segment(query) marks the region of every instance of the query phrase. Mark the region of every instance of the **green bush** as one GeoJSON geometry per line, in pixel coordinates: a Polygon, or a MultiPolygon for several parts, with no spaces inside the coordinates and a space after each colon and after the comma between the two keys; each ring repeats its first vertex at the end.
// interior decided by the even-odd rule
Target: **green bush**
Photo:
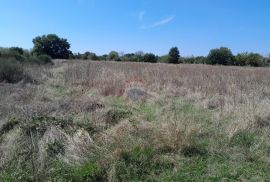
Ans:
{"type": "Polygon", "coordinates": [[[267,62],[264,57],[259,54],[255,53],[249,53],[245,52],[247,53],[241,53],[236,56],[236,65],[242,66],[246,66],[247,65],[257,67],[266,66],[267,64],[267,62]]]}
{"type": "Polygon", "coordinates": [[[233,65],[235,61],[235,58],[232,52],[229,48],[223,47],[219,47],[221,48],[213,49],[209,52],[208,58],[207,56],[208,62],[209,64],[213,64],[213,65],[217,64],[224,65],[233,65]]]}
{"type": "Polygon", "coordinates": [[[119,59],[119,53],[115,51],[111,51],[108,56],[108,60],[113,61],[118,61],[119,59]]]}
{"type": "Polygon", "coordinates": [[[7,59],[0,59],[0,82],[16,83],[24,79],[26,75],[25,75],[23,66],[14,59],[16,58],[11,58],[7,59]]]}
{"type": "Polygon", "coordinates": [[[142,61],[145,62],[152,63],[156,63],[158,59],[158,57],[151,53],[149,53],[145,54],[142,58],[142,61]]]}
{"type": "Polygon", "coordinates": [[[50,56],[46,55],[41,55],[37,57],[39,63],[42,64],[53,64],[52,59],[50,56]]]}

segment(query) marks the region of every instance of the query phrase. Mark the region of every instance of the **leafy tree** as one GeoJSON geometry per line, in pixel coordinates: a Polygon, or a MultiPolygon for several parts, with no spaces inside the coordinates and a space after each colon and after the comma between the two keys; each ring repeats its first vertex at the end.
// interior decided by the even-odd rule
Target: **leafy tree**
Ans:
{"type": "Polygon", "coordinates": [[[245,53],[241,53],[237,54],[235,58],[236,64],[238,66],[243,66],[248,65],[248,59],[249,55],[246,51],[245,53]]]}
{"type": "Polygon", "coordinates": [[[98,58],[96,54],[91,52],[85,52],[83,56],[81,57],[85,60],[88,60],[86,59],[93,60],[98,60],[98,58]]]}
{"type": "Polygon", "coordinates": [[[257,67],[261,66],[265,66],[267,64],[264,58],[264,57],[257,53],[252,53],[244,52],[246,53],[241,53],[236,56],[236,65],[241,66],[249,65],[252,66],[257,67]]]}
{"type": "Polygon", "coordinates": [[[151,53],[148,53],[144,55],[142,59],[143,62],[156,63],[158,59],[158,57],[151,53]]]}
{"type": "Polygon", "coordinates": [[[264,57],[257,53],[249,53],[247,59],[247,64],[251,66],[257,67],[264,66],[266,65],[264,61],[264,57]]]}
{"type": "Polygon", "coordinates": [[[108,59],[111,60],[115,61],[119,61],[119,56],[118,52],[114,51],[111,51],[108,56],[108,59]]]}
{"type": "Polygon", "coordinates": [[[214,64],[229,65],[234,65],[234,59],[235,59],[230,49],[225,47],[223,47],[216,49],[212,49],[209,54],[207,58],[208,59],[208,63],[210,64],[214,64]]]}
{"type": "Polygon", "coordinates": [[[33,39],[34,46],[33,51],[34,54],[38,55],[42,55],[46,54],[53,58],[54,59],[65,59],[69,58],[69,55],[72,54],[70,50],[70,44],[67,40],[67,39],[60,38],[56,35],[54,34],[51,34],[47,35],[39,36],[33,39]]]}
{"type": "Polygon", "coordinates": [[[179,63],[180,53],[177,47],[174,47],[170,49],[168,59],[168,63],[178,64],[179,63]]]}

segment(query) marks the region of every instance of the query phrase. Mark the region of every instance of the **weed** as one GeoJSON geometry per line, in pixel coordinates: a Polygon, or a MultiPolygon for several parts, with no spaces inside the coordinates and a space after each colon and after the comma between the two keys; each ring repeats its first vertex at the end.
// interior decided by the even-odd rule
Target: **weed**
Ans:
{"type": "Polygon", "coordinates": [[[243,131],[237,131],[239,132],[235,133],[231,139],[230,144],[232,146],[239,146],[247,148],[249,148],[254,144],[256,140],[256,136],[255,134],[251,132],[246,130],[241,130],[243,131]]]}
{"type": "Polygon", "coordinates": [[[161,161],[155,158],[158,156],[158,151],[154,150],[150,148],[141,148],[137,147],[130,151],[124,152],[121,154],[121,158],[117,165],[116,170],[116,175],[119,181],[146,181],[150,179],[151,178],[157,178],[162,172],[170,170],[174,167],[174,164],[170,162],[162,161],[161,161]]]}

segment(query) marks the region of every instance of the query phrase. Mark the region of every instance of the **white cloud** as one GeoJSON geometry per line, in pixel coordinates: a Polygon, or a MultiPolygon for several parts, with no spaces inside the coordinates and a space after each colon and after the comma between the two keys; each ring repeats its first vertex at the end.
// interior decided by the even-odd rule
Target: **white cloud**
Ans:
{"type": "Polygon", "coordinates": [[[141,21],[144,19],[145,13],[144,11],[141,11],[138,16],[138,20],[141,21]]]}
{"type": "Polygon", "coordinates": [[[169,23],[174,20],[175,16],[170,16],[170,17],[162,19],[163,20],[158,21],[146,26],[142,26],[141,29],[149,29],[164,25],[169,23]]]}

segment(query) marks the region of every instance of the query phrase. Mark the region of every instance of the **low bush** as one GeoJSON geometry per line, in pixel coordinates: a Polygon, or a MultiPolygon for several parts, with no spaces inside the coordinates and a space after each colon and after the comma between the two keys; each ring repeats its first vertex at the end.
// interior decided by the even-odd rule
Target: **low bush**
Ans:
{"type": "Polygon", "coordinates": [[[41,55],[37,57],[38,63],[41,64],[53,64],[52,59],[50,56],[46,55],[41,55]]]}
{"type": "Polygon", "coordinates": [[[16,62],[15,58],[10,58],[8,59],[0,59],[0,82],[16,83],[26,78],[26,75],[25,75],[23,66],[17,61],[16,62]]]}

